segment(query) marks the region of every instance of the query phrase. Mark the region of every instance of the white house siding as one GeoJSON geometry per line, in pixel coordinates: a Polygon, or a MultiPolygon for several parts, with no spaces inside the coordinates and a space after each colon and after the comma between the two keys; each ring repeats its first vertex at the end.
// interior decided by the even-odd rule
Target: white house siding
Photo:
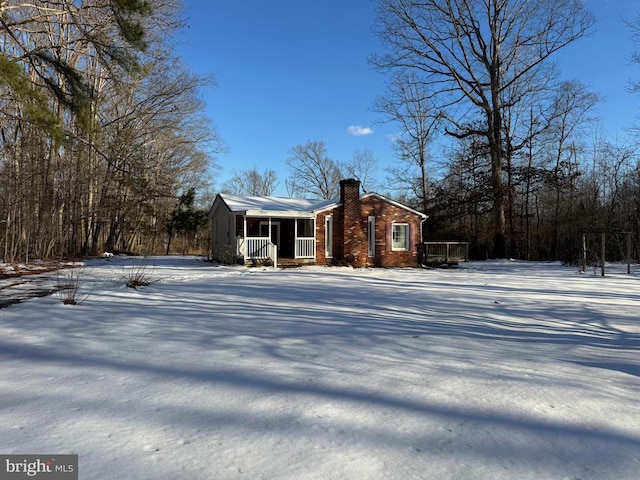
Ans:
{"type": "Polygon", "coordinates": [[[209,214],[209,218],[211,229],[211,259],[224,263],[230,263],[234,262],[236,253],[235,248],[234,230],[235,226],[235,216],[218,197],[209,214]]]}

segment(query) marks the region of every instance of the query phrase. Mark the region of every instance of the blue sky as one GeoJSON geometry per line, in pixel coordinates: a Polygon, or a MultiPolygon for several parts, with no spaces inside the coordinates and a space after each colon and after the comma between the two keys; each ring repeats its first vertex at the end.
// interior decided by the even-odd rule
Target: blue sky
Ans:
{"type": "MultiPolygon", "coordinates": [[[[188,27],[181,36],[177,52],[195,72],[214,75],[217,85],[202,92],[208,113],[229,149],[216,158],[222,169],[215,175],[218,187],[236,170],[271,168],[278,173],[280,184],[275,194],[285,196],[284,180],[288,173],[286,161],[291,148],[311,140],[324,141],[329,157],[337,161],[348,161],[356,151],[367,149],[372,151],[380,163],[379,177],[384,177],[384,167],[395,161],[391,140],[395,132],[394,124],[380,123],[381,115],[371,110],[372,101],[385,92],[385,78],[369,66],[366,58],[383,48],[371,29],[375,14],[376,0],[185,0],[188,27]]],[[[586,0],[597,21],[593,34],[573,45],[556,57],[564,78],[580,80],[606,98],[598,110],[607,136],[621,141],[639,113],[640,96],[627,93],[625,88],[631,78],[640,78],[640,67],[629,65],[633,46],[630,32],[621,19],[633,19],[640,10],[640,0],[586,0]]]]}

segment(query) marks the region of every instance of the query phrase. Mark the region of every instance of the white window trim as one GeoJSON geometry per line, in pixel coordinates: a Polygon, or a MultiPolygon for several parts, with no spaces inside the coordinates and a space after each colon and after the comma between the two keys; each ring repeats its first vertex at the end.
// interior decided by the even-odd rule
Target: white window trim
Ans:
{"type": "Polygon", "coordinates": [[[392,230],[391,234],[392,236],[391,241],[392,251],[410,251],[410,223],[392,223],[392,230]],[[404,247],[398,247],[394,246],[394,231],[396,226],[405,227],[405,243],[404,247]]]}
{"type": "Polygon", "coordinates": [[[375,257],[375,226],[376,228],[375,216],[369,216],[368,219],[368,257],[375,257]]]}
{"type": "Polygon", "coordinates": [[[333,258],[333,229],[334,231],[333,215],[326,215],[325,220],[325,257],[329,258],[333,258]]]}

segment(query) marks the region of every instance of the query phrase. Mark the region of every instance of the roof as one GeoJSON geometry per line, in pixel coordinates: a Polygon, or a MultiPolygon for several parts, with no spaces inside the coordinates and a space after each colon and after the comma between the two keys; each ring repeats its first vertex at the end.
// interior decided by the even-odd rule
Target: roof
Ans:
{"type": "Polygon", "coordinates": [[[264,196],[241,196],[224,193],[219,195],[231,212],[242,213],[249,216],[307,216],[312,217],[317,210],[324,209],[327,205],[331,205],[338,202],[334,199],[327,200],[309,199],[302,199],[282,197],[264,196]]]}
{"type": "MultiPolygon", "coordinates": [[[[372,192],[360,196],[361,200],[371,197],[376,197],[390,204],[394,205],[399,208],[406,210],[426,220],[428,217],[427,215],[405,205],[382,195],[372,192]]],[[[326,204],[315,209],[315,213],[325,210],[333,208],[341,204],[338,200],[326,200],[326,204]]]]}
{"type": "MultiPolygon", "coordinates": [[[[231,212],[240,213],[247,216],[261,217],[284,217],[313,218],[316,213],[333,208],[341,204],[339,199],[303,199],[283,197],[261,196],[244,196],[222,193],[215,199],[220,198],[231,212]]],[[[426,215],[400,203],[378,194],[374,193],[369,193],[359,197],[363,199],[374,196],[426,219],[426,215]]]]}

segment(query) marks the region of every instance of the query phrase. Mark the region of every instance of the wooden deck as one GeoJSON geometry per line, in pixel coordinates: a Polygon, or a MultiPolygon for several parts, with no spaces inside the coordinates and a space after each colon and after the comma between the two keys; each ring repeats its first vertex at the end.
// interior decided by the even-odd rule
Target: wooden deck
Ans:
{"type": "Polygon", "coordinates": [[[445,266],[454,266],[460,263],[468,261],[469,257],[469,242],[423,242],[422,249],[422,261],[423,265],[432,267],[445,266]]]}

